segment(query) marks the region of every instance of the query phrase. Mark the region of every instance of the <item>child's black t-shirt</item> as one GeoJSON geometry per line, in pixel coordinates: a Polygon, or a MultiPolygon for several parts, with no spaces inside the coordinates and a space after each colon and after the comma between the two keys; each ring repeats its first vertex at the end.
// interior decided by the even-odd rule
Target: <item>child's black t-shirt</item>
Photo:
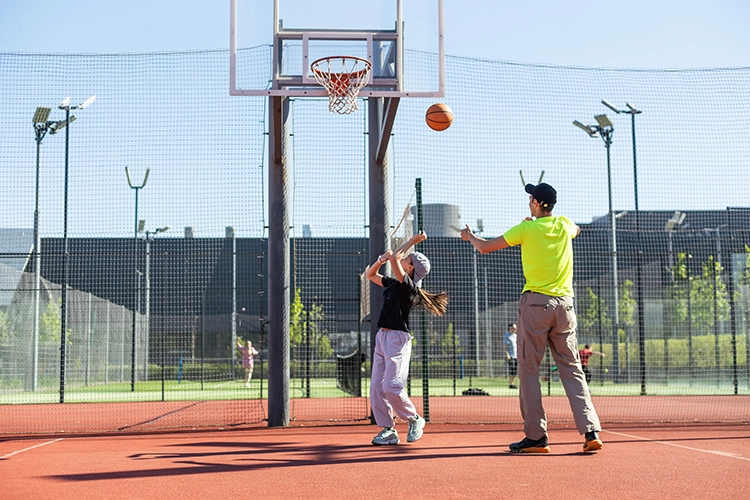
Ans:
{"type": "Polygon", "coordinates": [[[417,291],[417,288],[409,275],[405,275],[403,283],[394,278],[386,276],[382,277],[382,281],[384,289],[383,296],[383,307],[378,322],[378,327],[409,332],[409,312],[419,303],[417,291]]]}

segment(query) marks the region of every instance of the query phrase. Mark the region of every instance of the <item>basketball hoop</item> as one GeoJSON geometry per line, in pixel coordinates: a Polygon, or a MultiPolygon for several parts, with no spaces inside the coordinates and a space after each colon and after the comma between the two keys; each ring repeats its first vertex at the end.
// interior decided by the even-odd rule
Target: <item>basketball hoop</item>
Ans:
{"type": "Polygon", "coordinates": [[[329,56],[314,61],[311,65],[311,69],[318,83],[325,87],[329,95],[329,111],[340,114],[350,114],[358,109],[357,98],[360,91],[369,81],[371,68],[371,63],[365,59],[353,56],[329,56]]]}

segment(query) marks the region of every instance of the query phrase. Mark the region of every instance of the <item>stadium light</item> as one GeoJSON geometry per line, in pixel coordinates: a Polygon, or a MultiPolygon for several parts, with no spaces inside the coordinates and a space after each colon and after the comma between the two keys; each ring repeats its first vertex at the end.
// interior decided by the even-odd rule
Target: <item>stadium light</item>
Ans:
{"type": "Polygon", "coordinates": [[[34,309],[35,307],[32,370],[32,391],[36,391],[38,386],[39,308],[40,310],[41,266],[40,208],[40,159],[41,143],[48,132],[53,133],[61,122],[48,120],[52,108],[44,107],[37,107],[32,120],[35,133],[36,151],[35,209],[34,214],[34,237],[33,256],[35,280],[34,309]]]}
{"type": "Polygon", "coordinates": [[[62,261],[61,304],[61,336],[60,359],[60,403],[64,403],[66,346],[67,312],[67,291],[68,275],[67,268],[69,252],[67,232],[68,226],[69,157],[69,135],[70,125],[76,118],[70,114],[70,110],[83,109],[88,106],[97,98],[93,95],[80,105],[70,105],[70,97],[64,98],[58,109],[65,111],[65,120],[57,122],[51,128],[50,133],[55,134],[65,129],[64,193],[63,238],[62,261]]]}
{"type": "Polygon", "coordinates": [[[599,115],[595,115],[595,119],[601,128],[602,127],[613,127],[612,123],[606,114],[603,114],[599,115]]]}
{"type": "MultiPolygon", "coordinates": [[[[134,274],[140,276],[137,263],[138,247],[138,234],[145,226],[145,221],[138,219],[138,197],[140,189],[144,188],[148,179],[150,168],[146,170],[145,176],[141,185],[134,185],[131,181],[131,179],[127,165],[125,170],[128,186],[135,191],[135,213],[133,250],[132,257],[134,274]]],[[[140,287],[137,284],[134,289],[134,298],[132,318],[131,347],[131,392],[135,392],[136,372],[136,316],[139,309],[139,291],[140,287]]]]}
{"type": "Polygon", "coordinates": [[[612,259],[612,280],[614,317],[612,338],[613,348],[613,365],[615,368],[615,380],[619,381],[620,377],[619,348],[619,305],[617,253],[616,222],[616,216],[613,210],[612,203],[611,155],[610,150],[614,128],[609,118],[605,115],[595,115],[597,125],[585,125],[578,121],[573,121],[574,125],[583,130],[592,138],[601,137],[606,148],[608,191],[609,214],[611,233],[612,259]]]}
{"type": "Polygon", "coordinates": [[[601,103],[618,114],[630,114],[631,118],[631,129],[633,158],[634,188],[635,224],[636,242],[636,273],[638,305],[639,356],[641,384],[641,395],[646,395],[645,377],[645,322],[644,303],[642,299],[642,255],[643,251],[640,230],[640,222],[638,180],[636,146],[635,115],[642,112],[629,103],[625,103],[628,109],[624,110],[619,109],[606,100],[602,99],[601,103]]]}
{"type": "Polygon", "coordinates": [[[576,126],[580,128],[590,135],[592,137],[598,137],[597,132],[594,128],[588,125],[585,125],[580,122],[574,119],[573,124],[576,126]]]}

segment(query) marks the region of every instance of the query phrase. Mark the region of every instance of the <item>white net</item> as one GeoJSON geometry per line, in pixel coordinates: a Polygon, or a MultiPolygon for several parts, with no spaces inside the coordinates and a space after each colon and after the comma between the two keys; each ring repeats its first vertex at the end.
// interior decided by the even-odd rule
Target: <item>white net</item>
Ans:
{"type": "Polygon", "coordinates": [[[329,111],[339,114],[350,114],[358,109],[357,98],[361,89],[369,82],[371,67],[371,63],[364,59],[352,56],[333,56],[319,59],[312,63],[311,68],[317,82],[327,89],[329,96],[329,111]]]}

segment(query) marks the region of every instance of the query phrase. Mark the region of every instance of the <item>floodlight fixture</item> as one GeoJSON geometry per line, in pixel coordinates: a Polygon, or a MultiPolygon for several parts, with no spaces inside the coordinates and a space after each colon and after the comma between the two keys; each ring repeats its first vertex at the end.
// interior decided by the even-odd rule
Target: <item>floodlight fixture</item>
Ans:
{"type": "Polygon", "coordinates": [[[37,107],[36,111],[33,118],[33,123],[38,124],[46,124],[49,117],[50,111],[51,113],[51,108],[43,107],[37,107]]]}
{"type": "Polygon", "coordinates": [[[613,111],[618,114],[620,114],[622,111],[617,108],[606,100],[602,99],[601,103],[613,111]]]}
{"type": "Polygon", "coordinates": [[[94,102],[96,99],[96,95],[92,95],[76,108],[83,109],[84,109],[94,102]]]}
{"type": "Polygon", "coordinates": [[[600,115],[595,115],[595,118],[600,127],[613,127],[612,123],[606,114],[602,114],[600,115]]]}
{"type": "Polygon", "coordinates": [[[69,124],[76,120],[76,116],[70,116],[69,120],[62,120],[55,122],[50,125],[50,134],[54,135],[62,130],[69,124]]]}
{"type": "Polygon", "coordinates": [[[585,125],[580,122],[574,119],[573,124],[583,130],[592,137],[598,137],[597,132],[595,129],[588,125],[585,125]]]}
{"type": "Polygon", "coordinates": [[[138,231],[139,233],[144,231],[145,225],[146,220],[139,220],[138,227],[138,231]]]}
{"type": "Polygon", "coordinates": [[[155,232],[155,234],[157,234],[161,232],[165,232],[170,229],[171,226],[166,226],[162,228],[157,228],[155,232]]]}
{"type": "Polygon", "coordinates": [[[125,169],[127,180],[129,187],[136,190],[145,187],[149,175],[150,169],[151,168],[147,168],[142,185],[138,186],[136,186],[132,184],[130,176],[128,167],[126,165],[125,169]]]}
{"type": "Polygon", "coordinates": [[[637,109],[629,103],[626,103],[626,105],[629,109],[629,113],[632,114],[639,114],[643,112],[637,109]]]}
{"type": "Polygon", "coordinates": [[[64,108],[68,106],[71,98],[68,96],[64,98],[60,106],[60,108],[64,108]]]}

